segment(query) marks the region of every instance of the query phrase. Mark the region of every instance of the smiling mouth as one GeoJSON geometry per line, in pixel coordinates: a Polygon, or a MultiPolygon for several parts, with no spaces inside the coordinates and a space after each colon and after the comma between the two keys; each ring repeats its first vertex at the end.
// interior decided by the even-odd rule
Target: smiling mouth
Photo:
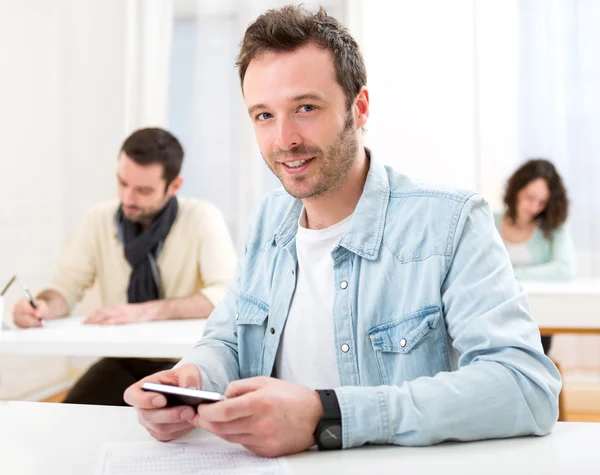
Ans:
{"type": "Polygon", "coordinates": [[[312,160],[312,158],[309,158],[305,159],[282,163],[282,165],[288,168],[292,169],[299,168],[311,160],[312,160]]]}

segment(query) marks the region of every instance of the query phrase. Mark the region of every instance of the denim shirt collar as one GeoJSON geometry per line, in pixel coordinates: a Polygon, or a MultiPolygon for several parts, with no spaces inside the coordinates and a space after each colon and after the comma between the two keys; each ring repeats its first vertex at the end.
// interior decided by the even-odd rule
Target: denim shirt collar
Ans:
{"type": "MultiPolygon", "coordinates": [[[[354,211],[349,228],[340,241],[340,246],[368,260],[377,260],[382,240],[386,214],[390,196],[390,187],[388,175],[384,166],[375,159],[369,149],[365,149],[370,162],[370,166],[361,197],[354,211]]],[[[301,200],[295,198],[284,219],[275,232],[274,239],[278,246],[285,247],[297,233],[299,217],[303,207],[301,200]]]]}

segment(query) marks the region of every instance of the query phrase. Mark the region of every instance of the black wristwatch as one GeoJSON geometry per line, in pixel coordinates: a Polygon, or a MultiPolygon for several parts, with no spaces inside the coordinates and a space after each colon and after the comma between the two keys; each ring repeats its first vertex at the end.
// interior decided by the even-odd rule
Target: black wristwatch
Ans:
{"type": "Polygon", "coordinates": [[[323,416],[317,425],[314,435],[317,445],[320,450],[333,450],[342,449],[342,420],[340,406],[335,391],[331,389],[326,390],[316,390],[320,397],[323,408],[323,416]]]}

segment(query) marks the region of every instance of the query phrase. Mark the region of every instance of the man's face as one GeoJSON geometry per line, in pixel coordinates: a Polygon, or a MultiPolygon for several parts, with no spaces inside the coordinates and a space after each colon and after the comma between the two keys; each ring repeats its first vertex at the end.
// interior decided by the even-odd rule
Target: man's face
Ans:
{"type": "Polygon", "coordinates": [[[164,207],[167,201],[172,195],[171,191],[166,189],[166,181],[163,177],[163,165],[157,164],[141,165],[135,162],[122,151],[119,158],[117,174],[119,195],[125,217],[131,221],[142,223],[151,222],[164,207]]]}
{"type": "Polygon", "coordinates": [[[345,183],[358,151],[358,127],[353,113],[348,111],[343,88],[336,82],[332,52],[310,44],[292,52],[276,53],[270,52],[252,60],[248,66],[243,85],[244,96],[260,150],[265,162],[282,183],[288,193],[294,197],[302,199],[319,196],[336,190],[345,183]]]}

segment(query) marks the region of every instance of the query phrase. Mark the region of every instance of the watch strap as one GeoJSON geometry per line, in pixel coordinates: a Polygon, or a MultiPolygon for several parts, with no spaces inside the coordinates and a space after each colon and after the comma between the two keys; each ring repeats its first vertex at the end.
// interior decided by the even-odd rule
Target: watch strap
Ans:
{"type": "Polygon", "coordinates": [[[333,389],[326,389],[324,390],[316,390],[320,397],[323,408],[323,416],[322,420],[333,421],[341,421],[341,411],[337,396],[333,389]]]}

